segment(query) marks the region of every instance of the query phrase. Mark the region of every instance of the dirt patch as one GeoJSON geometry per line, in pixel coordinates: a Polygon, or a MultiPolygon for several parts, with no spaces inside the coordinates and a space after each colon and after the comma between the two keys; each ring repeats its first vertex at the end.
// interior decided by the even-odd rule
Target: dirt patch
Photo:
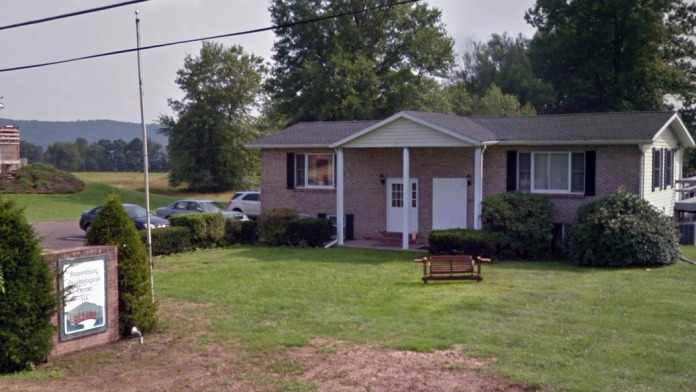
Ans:
{"type": "Polygon", "coordinates": [[[272,352],[249,352],[242,346],[228,346],[208,342],[209,323],[207,315],[213,310],[206,305],[166,301],[160,305],[161,314],[166,316],[160,332],[146,336],[145,344],[141,345],[135,340],[124,340],[116,344],[69,355],[40,366],[36,372],[18,376],[0,377],[0,391],[7,392],[111,391],[125,392],[148,391],[224,391],[301,392],[324,391],[338,392],[371,391],[472,391],[495,392],[502,391],[525,392],[538,390],[486,374],[482,370],[489,366],[491,362],[465,356],[459,349],[426,353],[392,350],[366,345],[355,345],[323,339],[315,339],[308,346],[272,352]]]}
{"type": "Polygon", "coordinates": [[[322,340],[314,340],[311,346],[294,349],[289,352],[290,356],[305,366],[302,379],[316,386],[318,391],[344,392],[371,391],[477,391],[494,392],[503,391],[524,392],[535,391],[539,388],[520,385],[484,374],[481,370],[491,362],[464,356],[460,350],[451,350],[431,352],[418,352],[391,350],[365,345],[356,346],[322,340]]]}

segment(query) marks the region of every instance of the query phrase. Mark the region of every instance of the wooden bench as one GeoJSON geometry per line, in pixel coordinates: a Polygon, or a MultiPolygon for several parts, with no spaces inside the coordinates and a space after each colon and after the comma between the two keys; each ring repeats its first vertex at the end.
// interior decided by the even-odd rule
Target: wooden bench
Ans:
{"type": "Polygon", "coordinates": [[[423,275],[422,279],[425,284],[431,280],[471,280],[482,281],[481,270],[481,264],[490,262],[490,259],[475,257],[468,255],[436,255],[413,260],[423,264],[423,275]]]}

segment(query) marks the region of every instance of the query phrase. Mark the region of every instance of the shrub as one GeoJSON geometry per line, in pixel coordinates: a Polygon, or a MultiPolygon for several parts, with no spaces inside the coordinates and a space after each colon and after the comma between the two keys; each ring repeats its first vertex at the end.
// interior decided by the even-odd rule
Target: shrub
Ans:
{"type": "Polygon", "coordinates": [[[298,246],[320,247],[329,242],[335,232],[333,224],[328,219],[312,218],[298,218],[289,222],[287,229],[288,242],[293,245],[298,246]]]}
{"type": "Polygon", "coordinates": [[[231,245],[240,243],[245,244],[255,244],[257,236],[256,232],[257,228],[254,220],[246,221],[227,220],[225,223],[225,244],[231,245]]]}
{"type": "Polygon", "coordinates": [[[84,183],[76,177],[70,173],[59,170],[49,165],[41,164],[32,164],[20,168],[16,173],[13,179],[0,181],[0,192],[5,193],[39,193],[44,194],[59,193],[75,193],[84,190],[84,183]]]}
{"type": "Polygon", "coordinates": [[[680,251],[675,228],[670,218],[666,216],[635,194],[621,190],[605,198],[588,204],[578,210],[577,222],[571,230],[569,244],[569,253],[571,260],[581,265],[604,266],[640,266],[672,264],[678,257],[680,251]]]}
{"type": "MultiPolygon", "coordinates": [[[[192,249],[192,235],[190,229],[186,227],[181,227],[171,226],[173,227],[161,228],[152,230],[152,251],[153,255],[166,255],[185,252],[192,249]]],[[[147,241],[147,231],[141,231],[141,239],[146,245],[147,241]]]]}
{"type": "Polygon", "coordinates": [[[512,252],[514,256],[524,258],[544,257],[549,254],[553,237],[552,213],[553,209],[551,202],[543,196],[524,193],[504,193],[487,197],[482,204],[482,218],[484,229],[488,231],[499,233],[501,250],[512,252]]]}
{"type": "Polygon", "coordinates": [[[225,236],[225,220],[222,214],[216,213],[203,213],[199,214],[187,214],[174,216],[169,219],[172,226],[185,227],[189,229],[191,233],[192,245],[199,247],[213,247],[221,244],[225,236]]]}
{"type": "Polygon", "coordinates": [[[296,212],[291,209],[280,208],[278,209],[269,209],[262,212],[258,218],[258,231],[261,242],[271,245],[285,245],[289,244],[287,231],[289,223],[298,217],[296,212]]]}
{"type": "Polygon", "coordinates": [[[21,210],[11,202],[0,200],[0,265],[4,278],[4,293],[0,293],[0,372],[9,372],[22,370],[33,364],[45,360],[52,347],[53,328],[49,320],[56,310],[56,294],[54,290],[52,274],[48,266],[42,259],[38,242],[33,230],[26,220],[21,210]]]}
{"type": "Polygon", "coordinates": [[[500,235],[496,233],[477,230],[461,229],[450,229],[448,230],[436,230],[432,231],[429,237],[429,245],[431,253],[436,254],[467,254],[475,256],[492,257],[496,255],[498,246],[500,239],[500,235]]]}
{"type": "Polygon", "coordinates": [[[118,196],[110,194],[105,205],[96,217],[87,234],[87,245],[112,245],[118,248],[119,316],[119,328],[122,336],[129,336],[132,327],[137,326],[142,332],[148,332],[154,329],[157,323],[156,306],[151,295],[150,280],[150,273],[146,249],[133,222],[128,218],[118,196]]]}

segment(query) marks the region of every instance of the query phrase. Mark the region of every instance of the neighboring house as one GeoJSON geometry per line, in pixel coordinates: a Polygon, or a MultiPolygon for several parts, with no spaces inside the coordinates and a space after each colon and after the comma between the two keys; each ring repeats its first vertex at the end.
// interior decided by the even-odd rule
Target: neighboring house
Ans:
{"type": "Polygon", "coordinates": [[[21,166],[20,153],[20,135],[19,130],[13,126],[4,126],[0,128],[0,175],[8,174],[17,170],[21,166]]]}
{"type": "Polygon", "coordinates": [[[551,115],[527,117],[465,117],[449,114],[404,111],[381,121],[347,121],[298,123],[273,135],[259,139],[248,146],[261,149],[262,161],[261,202],[263,209],[285,207],[316,216],[337,216],[340,243],[345,238],[376,238],[387,232],[401,233],[403,247],[407,248],[409,234],[427,235],[431,230],[458,227],[481,228],[481,201],[487,196],[511,191],[530,192],[545,195],[555,206],[554,221],[560,224],[573,223],[578,206],[622,188],[641,196],[666,214],[672,215],[678,195],[674,186],[682,174],[683,148],[694,146],[694,141],[679,116],[671,112],[648,112],[551,115]]]}

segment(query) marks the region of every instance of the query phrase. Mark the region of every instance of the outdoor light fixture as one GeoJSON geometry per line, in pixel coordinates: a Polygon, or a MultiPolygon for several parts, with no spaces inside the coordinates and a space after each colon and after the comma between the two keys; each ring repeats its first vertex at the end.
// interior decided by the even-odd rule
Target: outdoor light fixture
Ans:
{"type": "Polygon", "coordinates": [[[381,185],[385,185],[386,179],[385,181],[385,176],[384,174],[380,174],[380,181],[381,185]]]}

